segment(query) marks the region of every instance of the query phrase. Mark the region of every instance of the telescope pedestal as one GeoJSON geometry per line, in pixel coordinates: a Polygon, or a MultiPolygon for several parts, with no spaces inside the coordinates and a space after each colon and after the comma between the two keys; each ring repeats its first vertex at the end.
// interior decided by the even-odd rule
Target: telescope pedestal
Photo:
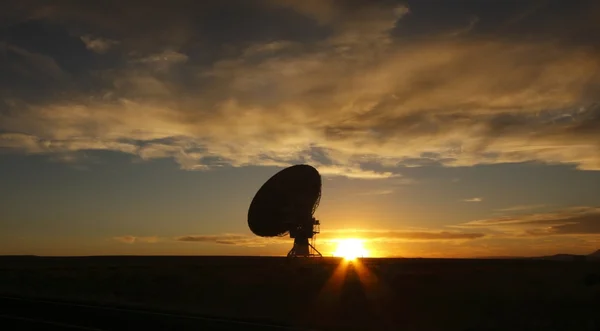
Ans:
{"type": "Polygon", "coordinates": [[[309,242],[309,238],[300,238],[296,237],[294,240],[294,245],[290,251],[288,252],[287,257],[322,257],[322,254],[309,242]]]}

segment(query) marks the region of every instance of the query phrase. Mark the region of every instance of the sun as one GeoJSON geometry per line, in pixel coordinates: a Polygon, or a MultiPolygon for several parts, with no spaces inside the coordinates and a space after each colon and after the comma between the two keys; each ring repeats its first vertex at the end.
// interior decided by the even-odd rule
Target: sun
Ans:
{"type": "Polygon", "coordinates": [[[336,250],[333,254],[338,257],[342,257],[348,260],[353,260],[359,257],[365,257],[368,255],[368,251],[364,248],[362,240],[356,239],[340,239],[337,246],[336,250]]]}

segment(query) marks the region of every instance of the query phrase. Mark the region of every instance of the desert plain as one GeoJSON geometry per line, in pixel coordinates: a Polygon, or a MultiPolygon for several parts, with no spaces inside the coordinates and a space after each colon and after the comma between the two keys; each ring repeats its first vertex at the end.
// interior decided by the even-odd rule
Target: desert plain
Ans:
{"type": "Polygon", "coordinates": [[[406,259],[366,258],[348,261],[339,258],[295,259],[280,257],[105,256],[89,257],[64,257],[0,256],[0,295],[62,300],[220,317],[303,327],[319,330],[561,330],[569,331],[600,330],[600,261],[557,261],[517,259],[406,259]]]}

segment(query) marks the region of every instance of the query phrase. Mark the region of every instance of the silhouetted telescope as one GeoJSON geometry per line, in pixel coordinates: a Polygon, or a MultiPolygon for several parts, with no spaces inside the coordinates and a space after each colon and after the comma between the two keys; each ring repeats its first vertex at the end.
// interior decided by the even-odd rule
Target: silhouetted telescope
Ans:
{"type": "Polygon", "coordinates": [[[289,234],[294,240],[294,245],[287,255],[289,257],[302,257],[323,256],[315,247],[314,240],[320,229],[320,222],[313,216],[319,204],[321,195],[321,176],[315,168],[309,165],[302,164],[285,168],[268,179],[257,192],[250,205],[248,213],[248,226],[253,233],[262,237],[279,237],[289,234]]]}

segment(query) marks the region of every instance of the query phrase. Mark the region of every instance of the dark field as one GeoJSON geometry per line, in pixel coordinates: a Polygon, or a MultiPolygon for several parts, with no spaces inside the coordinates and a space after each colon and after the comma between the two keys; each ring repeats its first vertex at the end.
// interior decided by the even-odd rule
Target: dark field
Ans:
{"type": "Polygon", "coordinates": [[[348,264],[332,258],[307,261],[265,257],[86,257],[76,258],[0,257],[0,294],[62,299],[97,303],[138,306],[169,311],[265,321],[325,330],[600,330],[600,262],[586,262],[515,260],[366,259],[348,264]]]}

